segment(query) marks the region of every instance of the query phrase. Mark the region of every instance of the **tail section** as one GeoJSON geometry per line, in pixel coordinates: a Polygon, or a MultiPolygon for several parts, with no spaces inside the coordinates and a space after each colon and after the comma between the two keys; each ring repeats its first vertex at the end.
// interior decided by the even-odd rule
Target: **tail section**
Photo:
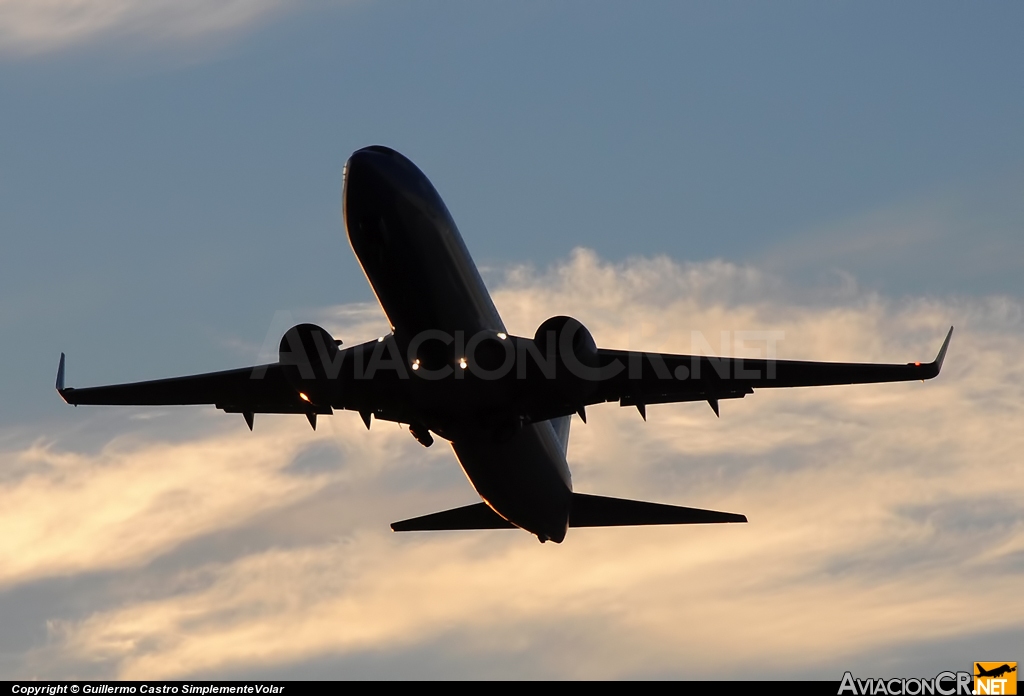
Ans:
{"type": "MultiPolygon", "coordinates": [[[[573,493],[569,522],[569,527],[602,527],[726,523],[747,523],[745,515],[639,501],[573,493]]],[[[394,523],[390,526],[395,531],[431,531],[454,530],[510,529],[515,527],[484,503],[466,506],[394,523]]]]}

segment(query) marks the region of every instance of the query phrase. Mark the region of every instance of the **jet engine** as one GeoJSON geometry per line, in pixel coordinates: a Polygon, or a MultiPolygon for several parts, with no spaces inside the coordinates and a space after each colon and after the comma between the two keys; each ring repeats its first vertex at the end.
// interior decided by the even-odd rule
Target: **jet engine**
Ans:
{"type": "Polygon", "coordinates": [[[313,404],[330,404],[330,385],[340,377],[343,355],[338,349],[342,342],[333,338],[327,330],[314,324],[299,324],[289,329],[282,337],[279,348],[279,363],[284,366],[292,366],[286,372],[290,383],[313,404]]]}
{"type": "Polygon", "coordinates": [[[539,366],[544,377],[553,385],[560,396],[572,403],[581,403],[594,391],[600,371],[597,345],[588,329],[577,319],[566,316],[558,316],[547,319],[539,326],[533,339],[542,360],[539,366]]]}

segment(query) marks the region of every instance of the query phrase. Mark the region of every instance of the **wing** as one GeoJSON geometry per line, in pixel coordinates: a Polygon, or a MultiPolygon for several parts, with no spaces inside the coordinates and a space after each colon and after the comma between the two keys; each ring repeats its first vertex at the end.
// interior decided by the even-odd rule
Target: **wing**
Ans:
{"type": "Polygon", "coordinates": [[[306,413],[329,412],[330,406],[315,406],[301,399],[298,391],[288,383],[282,364],[271,364],[197,375],[125,384],[84,388],[71,388],[64,385],[65,357],[62,352],[58,371],[56,389],[68,404],[131,405],[174,405],[211,404],[227,412],[246,414],[248,422],[252,413],[306,413]]]}
{"type": "Polygon", "coordinates": [[[741,398],[757,389],[772,388],[893,382],[931,379],[939,374],[953,331],[951,327],[935,359],[929,363],[886,364],[821,362],[730,358],[650,353],[599,349],[599,361],[605,376],[599,380],[595,394],[587,403],[618,401],[624,406],[635,405],[646,418],[644,406],[651,404],[692,401],[708,401],[717,414],[719,399],[741,398]]]}

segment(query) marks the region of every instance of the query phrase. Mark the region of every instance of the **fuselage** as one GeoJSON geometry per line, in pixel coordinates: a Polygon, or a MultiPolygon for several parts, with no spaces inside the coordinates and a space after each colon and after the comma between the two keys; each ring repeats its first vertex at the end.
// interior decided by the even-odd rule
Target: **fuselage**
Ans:
{"type": "Polygon", "coordinates": [[[395,388],[419,426],[430,428],[450,441],[462,467],[480,496],[500,515],[543,540],[562,541],[567,530],[571,500],[571,479],[565,456],[565,443],[551,422],[519,423],[508,403],[514,398],[514,383],[476,379],[465,368],[464,346],[474,338],[499,345],[506,340],[505,327],[447,208],[426,176],[403,155],[378,145],[355,152],[346,164],[343,198],[344,219],[350,244],[390,323],[395,350],[407,363],[407,378],[396,377],[395,388]]]}

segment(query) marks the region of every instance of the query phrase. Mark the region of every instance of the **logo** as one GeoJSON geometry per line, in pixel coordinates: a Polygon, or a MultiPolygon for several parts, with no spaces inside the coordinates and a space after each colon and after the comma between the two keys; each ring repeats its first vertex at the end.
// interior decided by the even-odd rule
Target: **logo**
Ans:
{"type": "Polygon", "coordinates": [[[1008,696],[1017,695],[1017,662],[974,662],[972,689],[972,674],[965,671],[943,671],[933,678],[855,678],[849,670],[844,673],[837,696],[851,695],[856,696],[1008,696]]]}
{"type": "Polygon", "coordinates": [[[975,662],[973,674],[975,683],[973,693],[979,696],[1000,695],[998,696],[1017,694],[1017,662],[975,662]]]}
{"type": "Polygon", "coordinates": [[[856,678],[848,670],[843,676],[838,692],[838,696],[849,694],[853,696],[971,696],[971,674],[966,671],[943,671],[933,678],[856,678]]]}

